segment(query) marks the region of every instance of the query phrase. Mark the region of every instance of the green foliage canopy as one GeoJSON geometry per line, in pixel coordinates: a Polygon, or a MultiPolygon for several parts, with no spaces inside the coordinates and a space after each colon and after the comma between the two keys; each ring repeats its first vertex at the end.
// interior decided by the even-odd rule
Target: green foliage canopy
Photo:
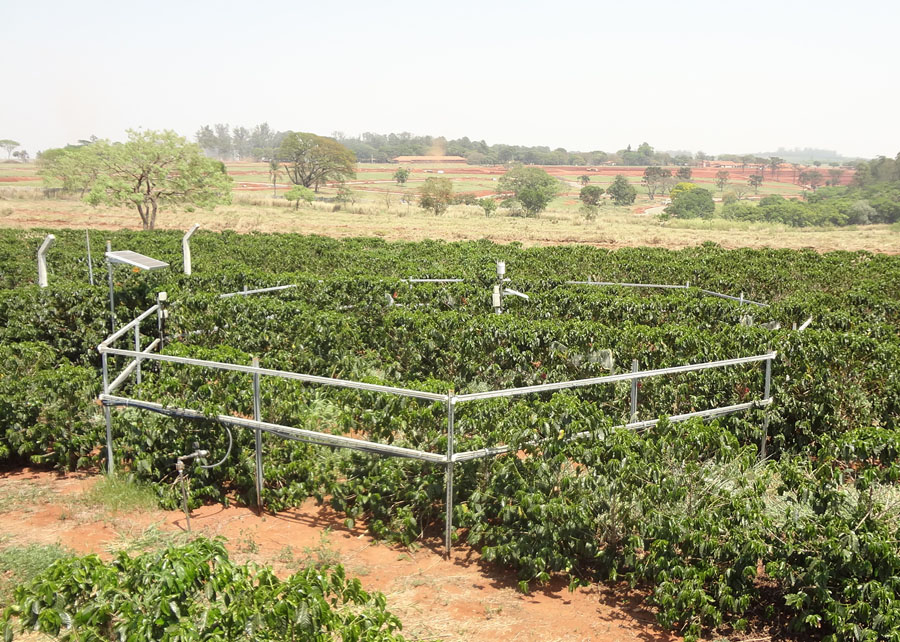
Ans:
{"type": "Polygon", "coordinates": [[[318,190],[319,186],[329,181],[342,181],[355,177],[355,167],[356,157],[351,151],[333,139],[310,133],[299,132],[291,132],[286,135],[277,152],[277,157],[284,166],[289,179],[295,184],[318,190]]]}
{"type": "Polygon", "coordinates": [[[609,188],[607,188],[607,194],[611,196],[615,204],[621,206],[630,205],[634,203],[637,193],[636,189],[628,181],[622,174],[616,176],[609,188]]]}
{"type": "Polygon", "coordinates": [[[419,190],[419,205],[424,209],[432,211],[435,215],[439,215],[445,212],[449,206],[453,201],[453,186],[450,179],[441,177],[428,177],[419,190]]]}
{"type": "Polygon", "coordinates": [[[535,167],[518,166],[510,170],[498,180],[498,193],[513,193],[515,199],[522,205],[526,216],[536,216],[545,209],[552,199],[556,197],[559,192],[559,181],[542,169],[535,167]]]}

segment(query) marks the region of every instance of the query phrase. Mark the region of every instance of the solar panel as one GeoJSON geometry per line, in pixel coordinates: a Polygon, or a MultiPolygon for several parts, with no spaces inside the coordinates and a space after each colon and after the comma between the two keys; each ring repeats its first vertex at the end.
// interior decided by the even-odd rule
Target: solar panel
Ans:
{"type": "Polygon", "coordinates": [[[122,251],[114,251],[106,252],[106,258],[111,263],[129,265],[144,270],[155,270],[169,267],[168,263],[131,251],[124,250],[122,251]]]}

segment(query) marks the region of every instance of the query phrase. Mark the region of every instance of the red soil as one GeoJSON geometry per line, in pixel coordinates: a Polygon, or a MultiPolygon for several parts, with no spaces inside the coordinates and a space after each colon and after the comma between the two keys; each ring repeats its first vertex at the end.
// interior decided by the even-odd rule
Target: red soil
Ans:
{"type": "MultiPolygon", "coordinates": [[[[283,576],[297,567],[284,561],[288,554],[295,559],[329,559],[343,564],[350,576],[358,576],[365,588],[386,593],[389,608],[404,621],[404,634],[410,639],[543,641],[548,640],[596,640],[601,642],[678,639],[659,628],[650,612],[640,606],[640,597],[623,586],[614,587],[594,586],[569,592],[566,585],[555,581],[525,596],[516,591],[516,574],[484,561],[477,552],[465,546],[455,546],[451,560],[442,557],[442,541],[431,537],[412,550],[374,541],[363,528],[346,529],[339,515],[311,500],[296,509],[260,516],[246,507],[205,506],[191,513],[193,532],[226,537],[234,557],[270,564],[283,576]]],[[[157,511],[113,515],[79,501],[79,495],[95,483],[99,476],[82,474],[64,476],[26,470],[0,475],[0,494],[33,498],[16,510],[0,515],[0,546],[59,543],[80,553],[97,553],[109,560],[110,549],[138,536],[154,525],[164,534],[185,532],[184,513],[157,511]],[[42,493],[34,500],[34,489],[42,493]]]]}

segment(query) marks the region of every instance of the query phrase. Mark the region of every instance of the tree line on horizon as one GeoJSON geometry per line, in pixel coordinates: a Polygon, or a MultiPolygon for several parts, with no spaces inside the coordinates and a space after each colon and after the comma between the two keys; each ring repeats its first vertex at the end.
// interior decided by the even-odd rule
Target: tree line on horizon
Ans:
{"type": "MultiPolygon", "coordinates": [[[[599,151],[576,151],[558,147],[497,144],[489,145],[483,140],[472,141],[467,137],[448,139],[442,136],[416,135],[407,132],[384,134],[365,132],[357,136],[350,136],[336,130],[329,136],[353,152],[360,163],[386,163],[399,156],[417,156],[440,155],[464,157],[471,165],[492,165],[514,163],[541,165],[565,165],[584,166],[608,164],[619,166],[640,166],[667,165],[686,166],[697,165],[708,160],[724,160],[741,164],[742,168],[770,165],[772,158],[778,158],[780,162],[797,162],[803,154],[832,158],[828,164],[833,167],[840,165],[838,154],[826,150],[779,150],[779,155],[733,154],[708,155],[701,151],[694,153],[687,151],[658,151],[645,141],[633,149],[631,145],[614,152],[599,151]]],[[[219,123],[212,125],[204,125],[195,133],[195,139],[207,156],[225,161],[242,160],[270,160],[289,132],[276,131],[265,122],[250,128],[219,123]]],[[[822,165],[822,161],[810,159],[809,164],[822,165]]]]}

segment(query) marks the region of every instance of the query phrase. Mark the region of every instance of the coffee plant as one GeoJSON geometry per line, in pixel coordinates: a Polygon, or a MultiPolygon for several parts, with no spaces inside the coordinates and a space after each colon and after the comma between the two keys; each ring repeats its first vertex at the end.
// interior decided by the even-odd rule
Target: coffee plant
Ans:
{"type": "MultiPolygon", "coordinates": [[[[180,233],[104,232],[116,249],[132,249],[169,262],[173,269],[145,274],[116,268],[116,316],[127,321],[151,305],[160,289],[170,293],[166,354],[248,364],[257,356],[264,367],[455,394],[600,376],[630,370],[633,358],[648,369],[777,351],[772,380],[773,405],[711,422],[666,423],[638,433],[613,428],[629,420],[629,383],[457,405],[455,451],[507,444],[509,454],[455,465],[453,537],[517,572],[523,592],[560,576],[574,586],[589,582],[626,582],[646,594],[662,624],[689,637],[732,634],[768,622],[780,623],[779,635],[811,635],[832,640],[899,639],[900,619],[900,467],[897,437],[900,399],[900,258],[866,253],[723,249],[709,244],[677,251],[643,248],[609,251],[579,246],[536,248],[478,242],[388,243],[380,240],[199,232],[193,237],[194,275],[181,275],[180,233]],[[505,260],[512,287],[531,295],[529,302],[507,296],[505,315],[493,315],[489,296],[497,260],[505,260]],[[659,290],[566,284],[587,280],[685,284],[691,289],[659,290]],[[294,287],[271,294],[221,299],[219,293],[289,284],[294,287]],[[699,287],[770,304],[762,308],[706,295],[699,287]],[[408,278],[461,277],[463,284],[409,283],[408,278]],[[814,323],[802,333],[790,329],[812,315],[814,323]],[[759,461],[759,443],[765,438],[767,459],[759,461]]],[[[106,465],[102,413],[94,401],[100,389],[98,344],[109,333],[106,284],[88,285],[82,232],[60,231],[49,256],[50,288],[35,286],[34,253],[46,231],[0,231],[0,460],[68,469],[106,465]]],[[[444,531],[444,466],[338,450],[264,435],[265,505],[276,511],[314,497],[342,512],[349,525],[363,518],[374,535],[408,544],[444,531]]],[[[165,505],[177,508],[174,462],[197,443],[211,455],[189,464],[189,502],[255,502],[253,433],[234,427],[232,452],[220,467],[203,468],[226,453],[229,435],[219,422],[114,409],[116,469],[155,487],[165,505]]],[[[440,453],[446,448],[446,408],[438,403],[261,377],[262,420],[440,453]]],[[[131,379],[121,391],[128,396],[214,414],[252,417],[252,377],[247,374],[144,362],[140,387],[131,379]]],[[[762,364],[642,380],[639,392],[639,419],[650,419],[762,398],[762,364]]],[[[76,612],[44,593],[47,601],[16,612],[14,620],[65,633],[76,612]]],[[[99,578],[133,567],[120,559],[113,567],[82,559],[77,572],[99,578]]],[[[160,616],[175,632],[185,619],[171,610],[160,616]]],[[[255,633],[281,624],[253,620],[255,633]]],[[[97,254],[93,272],[104,275],[105,265],[97,254]]],[[[111,357],[114,374],[127,362],[111,357]]],[[[85,602],[78,613],[100,613],[85,602]]]]}

